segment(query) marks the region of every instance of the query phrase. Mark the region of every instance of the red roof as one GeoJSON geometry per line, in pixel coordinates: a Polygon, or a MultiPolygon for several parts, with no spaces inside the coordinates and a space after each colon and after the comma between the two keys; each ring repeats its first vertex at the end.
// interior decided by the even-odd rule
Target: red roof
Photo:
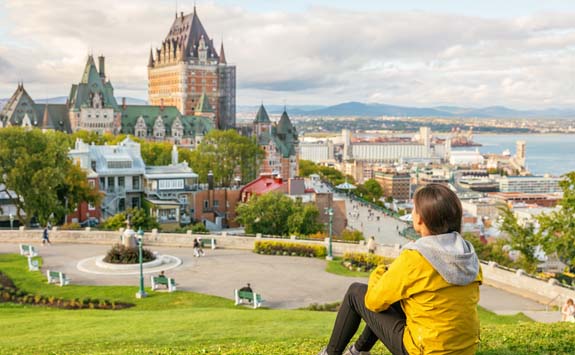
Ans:
{"type": "Polygon", "coordinates": [[[284,182],[281,178],[266,176],[261,176],[254,180],[243,187],[240,192],[243,201],[245,201],[243,196],[248,196],[252,194],[256,194],[261,195],[270,192],[276,191],[281,192],[285,192],[287,189],[287,182],[284,182]]]}

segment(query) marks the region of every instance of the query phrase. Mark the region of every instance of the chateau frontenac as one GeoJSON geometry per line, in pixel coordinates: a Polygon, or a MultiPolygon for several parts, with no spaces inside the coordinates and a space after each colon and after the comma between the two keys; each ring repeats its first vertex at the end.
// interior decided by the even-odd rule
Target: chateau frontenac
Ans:
{"type": "Polygon", "coordinates": [[[149,103],[153,105],[164,104],[174,106],[185,115],[194,115],[199,101],[204,94],[214,111],[214,126],[219,129],[229,129],[235,127],[236,103],[236,66],[227,64],[222,41],[219,53],[215,49],[213,41],[208,35],[201,22],[194,7],[193,13],[186,15],[182,13],[176,15],[172,25],[160,48],[150,50],[148,65],[148,80],[149,103]]]}

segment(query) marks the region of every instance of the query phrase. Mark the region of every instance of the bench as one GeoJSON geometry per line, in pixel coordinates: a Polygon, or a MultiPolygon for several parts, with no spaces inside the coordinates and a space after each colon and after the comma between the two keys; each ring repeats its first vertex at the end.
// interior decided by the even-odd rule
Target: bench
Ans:
{"type": "Polygon", "coordinates": [[[39,269],[39,265],[38,260],[34,259],[30,256],[27,257],[28,261],[28,265],[29,271],[38,271],[39,269]]]}
{"type": "Polygon", "coordinates": [[[212,250],[216,249],[216,240],[213,238],[209,238],[211,239],[202,239],[201,242],[201,247],[204,248],[209,245],[210,246],[212,250]]]}
{"type": "Polygon", "coordinates": [[[158,289],[160,285],[165,286],[168,290],[168,292],[171,292],[176,291],[176,283],[174,278],[170,278],[158,276],[151,276],[152,291],[158,289]]]}
{"type": "Polygon", "coordinates": [[[235,289],[235,304],[236,306],[243,303],[243,300],[247,300],[247,301],[252,303],[254,309],[260,307],[261,307],[262,302],[264,301],[261,296],[260,294],[254,293],[247,291],[240,291],[237,289],[235,289]]]}
{"type": "Polygon", "coordinates": [[[46,275],[47,275],[48,283],[55,283],[60,285],[61,287],[69,284],[70,280],[64,273],[56,271],[47,270],[46,275]]]}
{"type": "Polygon", "coordinates": [[[31,257],[38,256],[38,252],[35,247],[31,245],[21,244],[19,245],[20,249],[20,254],[24,256],[29,256],[31,257]]]}

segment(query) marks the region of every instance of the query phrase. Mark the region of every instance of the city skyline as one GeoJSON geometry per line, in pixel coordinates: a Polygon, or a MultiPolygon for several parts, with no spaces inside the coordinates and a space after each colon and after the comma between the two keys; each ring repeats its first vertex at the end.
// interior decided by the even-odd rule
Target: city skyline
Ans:
{"type": "MultiPolygon", "coordinates": [[[[464,6],[454,1],[442,1],[432,5],[419,0],[400,4],[369,1],[350,3],[339,1],[281,1],[271,4],[256,0],[243,2],[239,7],[229,0],[197,2],[198,12],[204,26],[217,44],[224,40],[227,60],[237,66],[237,105],[252,105],[260,103],[317,104],[335,104],[346,100],[414,106],[456,105],[463,106],[481,106],[502,105],[524,109],[552,107],[572,107],[575,101],[571,93],[575,87],[575,6],[556,1],[545,2],[523,1],[520,6],[498,12],[496,1],[464,6]]],[[[176,1],[127,1],[120,3],[104,0],[87,3],[62,1],[47,2],[0,0],[0,76],[0,98],[10,97],[18,81],[22,81],[32,96],[39,98],[67,95],[66,87],[77,80],[88,54],[107,56],[107,72],[115,84],[116,95],[147,99],[146,64],[150,47],[159,47],[176,11],[176,1]]],[[[195,3],[179,1],[178,11],[191,12],[195,3]]]]}

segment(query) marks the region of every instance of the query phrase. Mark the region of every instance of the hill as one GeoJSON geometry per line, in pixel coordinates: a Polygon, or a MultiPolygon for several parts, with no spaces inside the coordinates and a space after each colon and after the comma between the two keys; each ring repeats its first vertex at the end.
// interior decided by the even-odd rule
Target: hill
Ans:
{"type": "MultiPolygon", "coordinates": [[[[46,284],[42,272],[28,272],[26,259],[18,255],[0,255],[0,269],[11,278],[18,287],[34,294],[71,299],[109,299],[135,303],[136,307],[118,311],[96,310],[61,310],[43,306],[26,306],[0,302],[0,325],[2,332],[0,339],[0,354],[89,354],[147,354],[166,355],[189,354],[250,355],[258,354],[285,355],[315,354],[327,342],[335,317],[335,313],[300,310],[275,310],[234,307],[231,300],[189,292],[151,293],[148,298],[135,300],[136,286],[87,286],[73,285],[62,287],[46,284]]],[[[575,352],[572,324],[540,324],[531,322],[523,315],[501,316],[479,309],[482,342],[477,355],[571,354],[575,352]]],[[[379,342],[373,354],[389,354],[379,342]]]]}

